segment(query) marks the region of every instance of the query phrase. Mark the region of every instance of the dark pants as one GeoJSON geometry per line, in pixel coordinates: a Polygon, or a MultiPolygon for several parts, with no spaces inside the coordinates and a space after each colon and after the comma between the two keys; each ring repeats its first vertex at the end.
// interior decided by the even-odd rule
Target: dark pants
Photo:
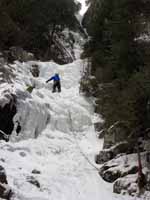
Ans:
{"type": "Polygon", "coordinates": [[[59,93],[60,91],[61,93],[61,86],[60,81],[54,81],[53,87],[53,91],[51,92],[56,92],[56,87],[59,93]]]}

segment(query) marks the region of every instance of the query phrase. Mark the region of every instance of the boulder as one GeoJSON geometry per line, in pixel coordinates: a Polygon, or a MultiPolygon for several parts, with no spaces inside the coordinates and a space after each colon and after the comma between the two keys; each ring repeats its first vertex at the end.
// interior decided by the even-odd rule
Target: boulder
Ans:
{"type": "Polygon", "coordinates": [[[118,178],[128,176],[126,175],[132,174],[136,174],[138,171],[138,167],[136,166],[128,166],[123,168],[114,164],[114,165],[111,166],[105,165],[101,168],[99,173],[104,180],[111,183],[118,179],[118,178]]]}
{"type": "Polygon", "coordinates": [[[0,167],[0,183],[4,184],[8,184],[5,170],[1,165],[0,167]]]}
{"type": "Polygon", "coordinates": [[[101,177],[106,181],[112,183],[120,177],[121,177],[121,172],[118,170],[113,170],[115,171],[111,170],[107,170],[102,172],[102,169],[100,172],[101,177]]]}
{"type": "Polygon", "coordinates": [[[128,176],[121,178],[120,178],[114,182],[113,188],[113,192],[119,194],[123,193],[122,192],[126,193],[130,195],[134,195],[136,194],[138,190],[137,181],[137,175],[128,175],[128,176]]]}
{"type": "Polygon", "coordinates": [[[99,153],[96,157],[96,163],[99,164],[103,164],[103,163],[108,161],[112,159],[117,155],[123,153],[129,152],[131,147],[130,148],[130,144],[126,141],[122,142],[121,142],[115,145],[108,149],[104,149],[101,151],[99,153]]]}
{"type": "MultiPolygon", "coordinates": [[[[136,174],[138,173],[138,169],[137,154],[131,154],[127,155],[125,154],[121,154],[119,155],[113,159],[105,163],[100,169],[99,173],[105,181],[112,182],[113,182],[119,178],[127,176],[130,174],[136,174]]],[[[145,154],[144,154],[141,155],[143,161],[145,154]]],[[[144,166],[144,161],[143,163],[143,168],[144,166]]]]}
{"type": "Polygon", "coordinates": [[[39,66],[35,64],[33,65],[32,65],[30,70],[33,76],[34,77],[38,77],[40,72],[39,70],[39,66]]]}
{"type": "Polygon", "coordinates": [[[96,154],[95,162],[98,164],[103,164],[103,163],[108,161],[112,159],[113,159],[114,156],[112,151],[110,150],[102,150],[102,152],[101,150],[97,156],[96,154]]]}
{"type": "Polygon", "coordinates": [[[99,131],[104,130],[103,127],[103,123],[101,122],[96,122],[95,124],[94,122],[94,127],[96,132],[101,132],[99,131]]]}

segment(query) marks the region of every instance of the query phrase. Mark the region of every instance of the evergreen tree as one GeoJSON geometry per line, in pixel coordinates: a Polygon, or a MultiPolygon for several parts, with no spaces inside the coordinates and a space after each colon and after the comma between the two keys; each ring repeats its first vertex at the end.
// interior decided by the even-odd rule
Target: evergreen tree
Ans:
{"type": "MultiPolygon", "coordinates": [[[[85,16],[83,23],[86,27],[91,37],[90,41],[85,46],[85,50],[84,55],[91,57],[91,74],[96,77],[97,85],[101,84],[100,91],[94,94],[98,99],[98,103],[96,107],[96,111],[103,115],[103,116],[106,121],[105,125],[108,127],[117,121],[123,120],[127,122],[129,126],[133,128],[139,125],[145,127],[147,126],[147,105],[149,97],[149,92],[150,84],[148,80],[149,69],[148,48],[148,41],[146,46],[139,38],[143,33],[146,33],[150,15],[148,11],[150,7],[150,2],[142,0],[137,1],[135,0],[115,0],[111,1],[107,0],[95,0],[90,2],[90,7],[85,16]]],[[[95,88],[95,83],[91,82],[93,85],[93,90],[99,90],[95,88]]]]}
{"type": "Polygon", "coordinates": [[[3,34],[4,36],[6,32],[11,33],[11,37],[15,35],[17,30],[17,37],[11,38],[7,37],[7,39],[4,38],[1,46],[9,47],[9,45],[18,45],[30,50],[39,50],[41,49],[45,51],[48,47],[52,36],[55,31],[58,26],[62,29],[66,27],[72,28],[75,23],[75,13],[78,9],[78,5],[75,4],[73,0],[58,0],[60,1],[52,0],[18,0],[8,1],[0,0],[1,6],[0,8],[1,12],[5,14],[5,20],[3,19],[1,13],[0,20],[1,24],[0,25],[0,35],[3,34]],[[2,21],[5,21],[8,25],[5,30],[1,28],[2,21]],[[9,26],[10,22],[13,27],[11,31],[9,26]]]}

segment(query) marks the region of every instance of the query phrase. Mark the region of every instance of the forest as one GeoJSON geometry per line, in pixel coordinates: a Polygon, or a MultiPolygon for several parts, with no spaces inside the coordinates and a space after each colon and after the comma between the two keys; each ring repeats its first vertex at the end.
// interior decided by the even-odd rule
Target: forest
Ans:
{"type": "Polygon", "coordinates": [[[85,15],[83,20],[83,24],[87,29],[91,39],[85,44],[83,57],[90,57],[90,63],[89,65],[91,73],[95,78],[94,80],[89,77],[89,82],[92,89],[91,89],[85,84],[83,87],[87,93],[91,93],[97,97],[96,106],[96,111],[101,114],[105,120],[105,127],[109,127],[117,121],[124,121],[131,130],[131,132],[138,129],[142,132],[148,128],[150,123],[150,110],[149,106],[150,102],[150,64],[149,53],[150,41],[145,39],[145,36],[149,35],[149,28],[150,12],[149,14],[150,1],[140,0],[139,1],[133,0],[115,0],[110,2],[109,0],[93,0],[89,9],[85,15]]]}
{"type": "MultiPolygon", "coordinates": [[[[44,0],[44,4],[42,0],[15,0],[11,1],[7,0],[0,0],[0,48],[2,50],[8,49],[13,46],[20,46],[26,50],[34,53],[38,58],[39,56],[43,57],[50,47],[51,47],[54,33],[63,30],[65,27],[74,28],[76,23],[75,13],[79,10],[81,4],[75,4],[73,0],[59,0],[59,2],[55,0],[44,0]]],[[[51,55],[48,55],[50,59],[51,55]]]]}

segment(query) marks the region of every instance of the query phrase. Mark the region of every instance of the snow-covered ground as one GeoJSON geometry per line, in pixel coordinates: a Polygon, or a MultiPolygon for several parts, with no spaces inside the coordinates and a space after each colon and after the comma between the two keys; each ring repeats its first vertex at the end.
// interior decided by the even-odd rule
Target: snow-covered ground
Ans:
{"type": "MultiPolygon", "coordinates": [[[[11,142],[6,143],[2,141],[0,143],[0,163],[6,170],[9,184],[14,192],[13,200],[114,200],[116,199],[121,200],[125,199],[128,200],[131,198],[116,195],[112,193],[112,185],[105,182],[99,177],[97,170],[91,165],[96,165],[94,161],[95,156],[102,146],[102,142],[96,138],[96,134],[94,130],[93,121],[95,117],[93,112],[92,101],[86,99],[79,93],[80,81],[82,75],[83,61],[79,59],[70,64],[61,65],[51,62],[30,62],[21,64],[17,63],[13,66],[16,73],[16,79],[14,83],[14,92],[21,98],[18,102],[18,110],[13,122],[19,119],[22,129],[18,136],[14,130],[11,138],[11,142]],[[52,93],[52,83],[45,84],[45,81],[57,71],[61,77],[62,93],[52,93]],[[40,71],[40,75],[37,79],[33,77],[30,70],[32,64],[38,64],[40,71]],[[27,92],[23,93],[28,84],[36,86],[31,94],[27,92]],[[29,179],[34,178],[40,183],[40,188],[30,183],[29,179]],[[41,173],[32,173],[33,170],[37,170],[41,173]]],[[[77,47],[76,51],[79,55],[80,50],[77,47]]]]}

